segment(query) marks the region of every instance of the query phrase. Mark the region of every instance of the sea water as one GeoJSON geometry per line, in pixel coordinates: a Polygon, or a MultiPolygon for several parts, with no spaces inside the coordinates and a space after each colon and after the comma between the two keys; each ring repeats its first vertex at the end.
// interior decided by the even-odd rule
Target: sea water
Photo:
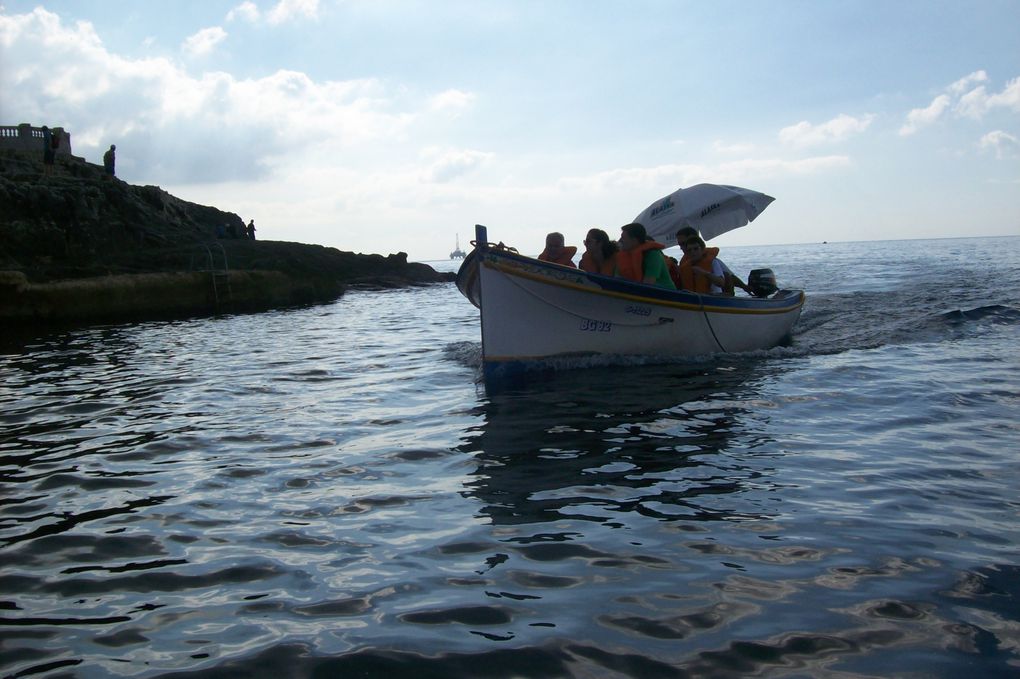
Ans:
{"type": "Polygon", "coordinates": [[[0,363],[0,675],[16,677],[746,677],[1006,677],[1020,674],[1020,238],[945,240],[727,248],[722,256],[737,273],[770,266],[783,286],[807,291],[807,304],[788,344],[769,351],[656,362],[621,359],[568,363],[500,389],[481,383],[478,313],[450,284],[386,291],[352,291],[334,303],[258,314],[19,333],[4,329],[0,363]]]}

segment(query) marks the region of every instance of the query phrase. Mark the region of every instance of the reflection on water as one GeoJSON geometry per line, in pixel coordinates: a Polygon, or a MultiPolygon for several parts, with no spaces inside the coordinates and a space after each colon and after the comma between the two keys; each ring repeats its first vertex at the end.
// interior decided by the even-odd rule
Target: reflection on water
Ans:
{"type": "Polygon", "coordinates": [[[479,431],[461,449],[475,454],[480,466],[465,487],[486,506],[480,511],[498,524],[535,523],[568,517],[610,523],[631,512],[662,520],[736,520],[740,514],[724,496],[764,485],[764,473],[721,451],[740,450],[751,456],[766,449],[764,437],[740,429],[754,402],[716,399],[716,395],[737,393],[754,375],[754,366],[695,368],[676,366],[606,367],[545,376],[517,389],[497,391],[475,410],[485,420],[479,431]]]}
{"type": "MultiPolygon", "coordinates": [[[[809,279],[837,287],[812,296],[792,347],[750,355],[646,365],[590,365],[488,390],[478,383],[478,313],[451,286],[348,295],[336,304],[255,315],[84,329],[0,342],[0,675],[40,677],[269,676],[474,677],[1015,676],[1020,658],[1017,625],[1020,527],[1015,489],[1020,315],[991,291],[966,290],[933,309],[930,290],[953,289],[966,277],[946,265],[940,243],[921,271],[898,269],[893,283],[877,274],[862,283],[850,276],[863,253],[848,246],[810,261],[809,279]]],[[[966,261],[993,262],[1009,255],[988,251],[966,261]]]]}

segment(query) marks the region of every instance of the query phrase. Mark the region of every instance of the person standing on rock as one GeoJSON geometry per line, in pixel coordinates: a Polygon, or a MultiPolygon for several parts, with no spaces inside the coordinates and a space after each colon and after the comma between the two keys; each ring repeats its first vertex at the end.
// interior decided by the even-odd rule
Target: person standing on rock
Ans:
{"type": "Polygon", "coordinates": [[[256,230],[253,219],[251,219],[248,224],[246,230],[246,234],[249,240],[256,240],[256,230]]]}
{"type": "Polygon", "coordinates": [[[112,144],[103,156],[103,162],[105,173],[104,177],[109,177],[111,178],[115,176],[115,152],[116,146],[112,144]]]}
{"type": "Polygon", "coordinates": [[[44,175],[52,175],[54,166],[55,150],[53,143],[55,138],[48,126],[43,125],[41,129],[43,137],[43,153],[44,175]]]}

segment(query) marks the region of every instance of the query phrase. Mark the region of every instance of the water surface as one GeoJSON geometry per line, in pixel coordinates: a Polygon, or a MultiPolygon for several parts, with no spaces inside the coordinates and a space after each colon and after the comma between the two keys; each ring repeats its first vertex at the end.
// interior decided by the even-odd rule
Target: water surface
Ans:
{"type": "Polygon", "coordinates": [[[784,286],[805,288],[809,300],[789,346],[754,354],[656,362],[580,361],[496,390],[479,382],[478,317],[452,284],[381,292],[353,291],[333,304],[265,313],[4,336],[0,365],[0,674],[39,677],[272,676],[498,677],[1015,676],[1020,673],[1020,504],[1017,498],[1020,388],[1020,238],[728,248],[723,257],[736,272],[771,265],[784,286]]]}

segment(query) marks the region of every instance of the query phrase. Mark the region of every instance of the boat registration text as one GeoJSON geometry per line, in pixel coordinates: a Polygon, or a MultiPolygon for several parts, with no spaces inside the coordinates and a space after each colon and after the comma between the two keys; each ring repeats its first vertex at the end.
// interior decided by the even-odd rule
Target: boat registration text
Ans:
{"type": "Polygon", "coordinates": [[[580,328],[582,331],[597,332],[611,332],[613,323],[605,321],[599,321],[587,319],[581,319],[580,328]]]}

